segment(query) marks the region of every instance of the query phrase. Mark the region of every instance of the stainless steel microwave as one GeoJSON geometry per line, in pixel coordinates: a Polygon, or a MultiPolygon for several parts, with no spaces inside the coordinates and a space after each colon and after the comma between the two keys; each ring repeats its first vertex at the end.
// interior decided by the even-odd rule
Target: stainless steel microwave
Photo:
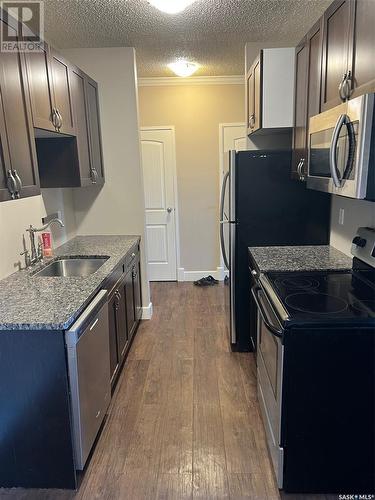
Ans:
{"type": "Polygon", "coordinates": [[[374,182],[375,159],[373,155],[375,135],[373,131],[374,105],[374,94],[367,94],[351,100],[311,118],[309,124],[309,154],[307,182],[307,187],[313,189],[353,198],[361,199],[366,198],[371,188],[370,184],[374,182]]]}

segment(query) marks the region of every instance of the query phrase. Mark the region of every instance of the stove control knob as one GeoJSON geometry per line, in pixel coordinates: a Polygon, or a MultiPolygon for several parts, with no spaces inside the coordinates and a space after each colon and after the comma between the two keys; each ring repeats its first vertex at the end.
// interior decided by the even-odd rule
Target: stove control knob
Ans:
{"type": "Polygon", "coordinates": [[[367,242],[366,239],[359,237],[361,236],[356,236],[353,240],[353,244],[361,248],[363,248],[365,247],[367,242]]]}

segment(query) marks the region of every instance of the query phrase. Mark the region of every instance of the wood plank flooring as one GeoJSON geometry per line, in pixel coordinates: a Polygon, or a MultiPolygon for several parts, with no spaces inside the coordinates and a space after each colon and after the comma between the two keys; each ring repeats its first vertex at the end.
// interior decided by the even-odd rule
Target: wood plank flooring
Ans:
{"type": "MultiPolygon", "coordinates": [[[[0,499],[37,500],[70,500],[227,499],[275,500],[280,498],[271,467],[257,401],[254,356],[247,353],[233,353],[229,351],[224,312],[224,285],[206,288],[195,287],[190,283],[153,283],[152,288],[154,315],[151,321],[142,321],[115,392],[108,417],[78,492],[69,492],[58,490],[0,490],[0,499]]],[[[325,496],[288,495],[282,494],[282,498],[296,500],[337,498],[325,496]]]]}

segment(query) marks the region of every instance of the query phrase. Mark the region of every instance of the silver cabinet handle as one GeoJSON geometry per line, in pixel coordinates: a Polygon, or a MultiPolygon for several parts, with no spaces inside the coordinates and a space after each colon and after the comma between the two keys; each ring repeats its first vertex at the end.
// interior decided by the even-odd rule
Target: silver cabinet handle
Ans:
{"type": "Polygon", "coordinates": [[[351,86],[352,78],[351,71],[349,70],[346,76],[344,83],[344,94],[346,99],[349,99],[351,94],[351,86]]]}
{"type": "Polygon", "coordinates": [[[297,168],[297,174],[300,179],[301,173],[301,164],[302,160],[300,160],[298,165],[297,168]]]}
{"type": "Polygon", "coordinates": [[[251,116],[250,114],[249,120],[249,124],[250,128],[254,128],[255,124],[255,116],[253,113],[251,116]]]}
{"type": "Polygon", "coordinates": [[[303,170],[305,160],[303,157],[300,162],[300,163],[299,180],[303,182],[305,180],[305,176],[303,170]]]}
{"type": "Polygon", "coordinates": [[[174,210],[173,209],[172,207],[168,207],[167,210],[168,213],[170,213],[174,210]]]}
{"type": "Polygon", "coordinates": [[[59,118],[58,117],[56,108],[52,108],[52,122],[55,128],[58,129],[59,118]]]}
{"type": "Polygon", "coordinates": [[[343,95],[343,90],[347,76],[347,73],[344,73],[341,81],[338,87],[340,99],[344,102],[346,98],[344,94],[343,95]]]}
{"type": "Polygon", "coordinates": [[[92,184],[96,184],[98,179],[98,174],[95,167],[91,168],[91,176],[92,184]]]}
{"type": "Polygon", "coordinates": [[[11,198],[14,199],[16,198],[17,190],[17,183],[12,170],[8,170],[7,179],[7,186],[9,191],[11,195],[11,198]]]}
{"type": "Polygon", "coordinates": [[[349,117],[345,114],[341,114],[337,120],[334,130],[331,143],[330,149],[329,162],[331,175],[334,184],[336,188],[341,188],[341,180],[339,177],[337,169],[337,164],[336,151],[340,133],[341,129],[344,124],[348,123],[349,117]]]}
{"type": "Polygon", "coordinates": [[[56,110],[58,121],[57,128],[60,130],[61,129],[63,125],[63,121],[62,116],[59,110],[57,108],[56,110]]]}
{"type": "Polygon", "coordinates": [[[16,182],[17,188],[16,194],[16,198],[20,198],[20,194],[23,186],[21,179],[18,173],[17,174],[17,170],[13,170],[13,174],[16,182]]]}

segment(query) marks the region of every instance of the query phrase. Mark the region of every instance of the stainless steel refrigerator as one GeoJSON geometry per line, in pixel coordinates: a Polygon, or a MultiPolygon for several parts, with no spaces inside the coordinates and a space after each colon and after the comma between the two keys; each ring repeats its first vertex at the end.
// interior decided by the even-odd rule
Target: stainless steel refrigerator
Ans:
{"type": "Polygon", "coordinates": [[[311,245],[329,244],[330,212],[330,195],[320,192],[307,189],[305,184],[291,179],[291,151],[274,151],[258,150],[241,152],[229,151],[227,161],[227,169],[224,174],[221,192],[220,215],[220,238],[223,260],[228,276],[225,282],[227,325],[230,345],[233,350],[252,351],[256,350],[256,307],[250,294],[251,282],[248,267],[248,248],[254,246],[311,245]]]}

